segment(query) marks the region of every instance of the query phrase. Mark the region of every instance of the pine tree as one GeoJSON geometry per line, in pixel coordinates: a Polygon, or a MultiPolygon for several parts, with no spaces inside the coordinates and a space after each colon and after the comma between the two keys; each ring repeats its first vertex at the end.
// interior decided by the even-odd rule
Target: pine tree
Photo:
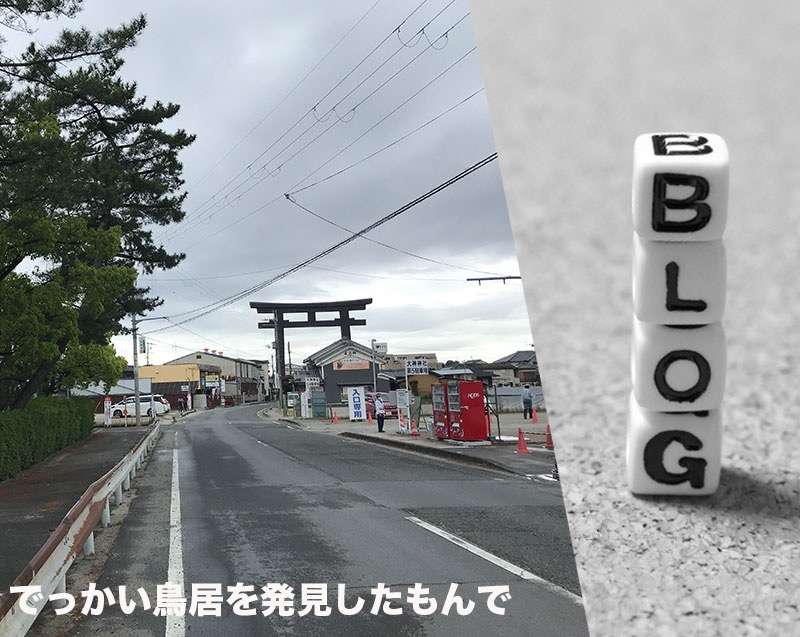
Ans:
{"type": "MultiPolygon", "coordinates": [[[[179,112],[178,105],[149,100],[138,93],[136,84],[122,80],[123,52],[133,46],[147,24],[143,15],[128,23],[94,35],[86,29],[64,30],[55,42],[43,47],[33,43],[17,58],[0,57],[0,253],[0,408],[24,406],[36,393],[61,383],[114,382],[121,371],[120,360],[110,353],[109,336],[123,331],[122,320],[127,315],[153,309],[163,301],[136,285],[137,269],[144,273],[175,267],[185,255],[171,253],[153,239],[152,228],[179,222],[183,217],[182,165],[177,155],[195,139],[182,129],[169,133],[164,125],[179,112]]],[[[28,19],[73,16],[80,7],[80,0],[23,0],[0,4],[0,25],[24,29],[28,19]]]]}

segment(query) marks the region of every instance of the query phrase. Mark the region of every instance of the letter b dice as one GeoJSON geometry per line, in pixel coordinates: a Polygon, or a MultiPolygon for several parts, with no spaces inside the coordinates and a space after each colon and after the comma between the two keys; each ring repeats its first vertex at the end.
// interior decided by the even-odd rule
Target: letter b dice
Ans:
{"type": "Polygon", "coordinates": [[[642,135],[637,138],[634,147],[633,200],[633,222],[636,233],[642,238],[653,241],[715,241],[721,238],[726,224],[728,196],[729,154],[724,140],[717,135],[704,133],[659,133],[642,135]]]}

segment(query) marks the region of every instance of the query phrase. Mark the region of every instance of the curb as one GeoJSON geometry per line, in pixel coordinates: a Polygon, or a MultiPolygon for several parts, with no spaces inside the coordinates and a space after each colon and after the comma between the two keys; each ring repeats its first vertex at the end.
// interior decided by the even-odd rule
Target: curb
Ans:
{"type": "MultiPolygon", "coordinates": [[[[454,450],[419,445],[402,440],[396,440],[389,438],[384,439],[355,432],[349,432],[345,431],[338,434],[340,436],[386,446],[396,447],[432,456],[440,457],[496,470],[515,475],[524,475],[524,474],[500,463],[487,459],[464,454],[454,450]]],[[[554,460],[554,454],[547,450],[536,450],[546,453],[546,458],[554,460]]]]}

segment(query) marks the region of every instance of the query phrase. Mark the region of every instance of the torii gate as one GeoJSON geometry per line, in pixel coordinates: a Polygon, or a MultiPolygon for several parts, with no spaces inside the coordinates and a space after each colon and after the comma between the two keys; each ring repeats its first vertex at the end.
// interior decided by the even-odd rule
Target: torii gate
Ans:
{"type": "Polygon", "coordinates": [[[250,307],[256,310],[258,314],[272,314],[274,318],[257,323],[259,329],[275,329],[276,357],[276,371],[279,390],[282,397],[283,391],[283,380],[285,371],[284,332],[285,328],[318,327],[340,327],[342,338],[351,339],[351,326],[366,326],[366,319],[358,319],[350,316],[351,311],[365,310],[367,305],[373,303],[371,298],[340,301],[308,303],[304,302],[288,303],[250,302],[250,307]],[[317,313],[338,313],[338,318],[317,319],[317,313]],[[307,318],[291,320],[284,317],[291,314],[305,314],[307,318]]]}

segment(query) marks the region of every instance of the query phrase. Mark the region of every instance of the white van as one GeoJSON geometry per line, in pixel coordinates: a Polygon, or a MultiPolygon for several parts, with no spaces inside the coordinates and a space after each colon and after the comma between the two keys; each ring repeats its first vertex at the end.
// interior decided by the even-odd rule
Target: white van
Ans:
{"type": "MultiPolygon", "coordinates": [[[[131,396],[113,405],[111,409],[112,417],[117,418],[123,417],[127,414],[128,417],[135,417],[135,397],[131,396]]],[[[171,408],[169,402],[165,399],[163,395],[155,394],[152,398],[153,407],[156,415],[160,415],[169,412],[171,408]]],[[[143,393],[140,397],[140,414],[144,415],[151,416],[151,399],[151,395],[143,393]]]]}

